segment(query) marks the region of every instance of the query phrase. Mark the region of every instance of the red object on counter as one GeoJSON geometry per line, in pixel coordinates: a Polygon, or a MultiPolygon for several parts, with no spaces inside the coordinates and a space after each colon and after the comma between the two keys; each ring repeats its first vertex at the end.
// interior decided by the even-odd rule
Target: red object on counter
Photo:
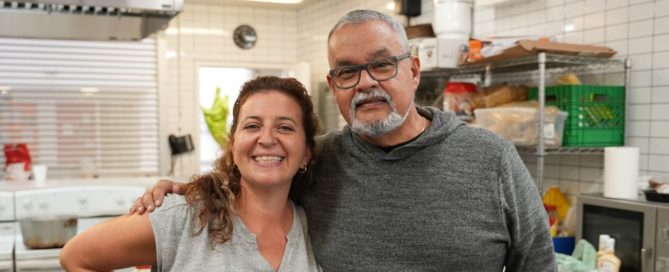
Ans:
{"type": "Polygon", "coordinates": [[[445,88],[444,87],[444,92],[449,93],[477,93],[477,87],[476,85],[472,83],[462,82],[448,82],[445,88]]]}
{"type": "Polygon", "coordinates": [[[447,83],[443,90],[444,94],[444,98],[443,109],[451,111],[455,113],[460,116],[464,116],[473,117],[474,107],[473,105],[474,99],[477,93],[477,87],[475,84],[463,82],[447,82],[447,83]]]}
{"type": "Polygon", "coordinates": [[[31,158],[28,149],[27,145],[24,143],[20,143],[18,144],[4,144],[4,153],[6,160],[5,167],[11,164],[16,163],[24,163],[24,171],[30,171],[31,167],[31,158]]]}

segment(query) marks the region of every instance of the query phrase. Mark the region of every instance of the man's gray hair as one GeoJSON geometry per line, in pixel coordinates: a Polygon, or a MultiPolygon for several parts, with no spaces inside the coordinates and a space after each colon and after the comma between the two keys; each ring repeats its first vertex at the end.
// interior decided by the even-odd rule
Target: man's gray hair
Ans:
{"type": "Polygon", "coordinates": [[[402,46],[405,52],[409,52],[409,44],[407,36],[404,28],[400,22],[395,18],[380,12],[371,10],[355,10],[348,13],[338,21],[329,33],[328,38],[328,45],[334,32],[338,29],[346,25],[358,25],[367,22],[376,20],[381,21],[385,23],[393,29],[396,34],[398,40],[402,46]]]}

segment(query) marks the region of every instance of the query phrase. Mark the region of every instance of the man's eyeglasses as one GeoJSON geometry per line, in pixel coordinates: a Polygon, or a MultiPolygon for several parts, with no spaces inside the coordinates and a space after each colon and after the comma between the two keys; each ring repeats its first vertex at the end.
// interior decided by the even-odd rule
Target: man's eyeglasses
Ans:
{"type": "Polygon", "coordinates": [[[397,75],[398,67],[398,62],[409,57],[409,52],[401,55],[387,57],[364,64],[358,65],[345,66],[337,67],[329,71],[329,74],[335,86],[340,89],[349,89],[354,87],[360,82],[361,72],[363,69],[367,71],[371,78],[377,81],[383,81],[391,79],[397,75]]]}

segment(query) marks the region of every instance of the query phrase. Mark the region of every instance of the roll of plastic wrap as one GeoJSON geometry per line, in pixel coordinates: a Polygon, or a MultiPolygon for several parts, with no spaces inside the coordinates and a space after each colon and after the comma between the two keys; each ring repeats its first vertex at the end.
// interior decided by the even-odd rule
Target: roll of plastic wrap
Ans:
{"type": "Polygon", "coordinates": [[[639,171],[639,149],[636,147],[606,147],[604,151],[604,196],[610,198],[637,199],[638,191],[637,186],[637,182],[639,171]]]}

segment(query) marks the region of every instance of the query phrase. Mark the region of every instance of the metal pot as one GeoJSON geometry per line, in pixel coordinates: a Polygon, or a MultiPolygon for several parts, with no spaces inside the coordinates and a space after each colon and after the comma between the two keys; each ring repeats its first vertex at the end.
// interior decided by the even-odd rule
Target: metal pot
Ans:
{"type": "Polygon", "coordinates": [[[29,248],[34,249],[57,248],[63,247],[67,241],[77,234],[77,230],[78,220],[76,216],[64,215],[58,216],[41,216],[24,218],[19,220],[24,245],[29,248]]]}

